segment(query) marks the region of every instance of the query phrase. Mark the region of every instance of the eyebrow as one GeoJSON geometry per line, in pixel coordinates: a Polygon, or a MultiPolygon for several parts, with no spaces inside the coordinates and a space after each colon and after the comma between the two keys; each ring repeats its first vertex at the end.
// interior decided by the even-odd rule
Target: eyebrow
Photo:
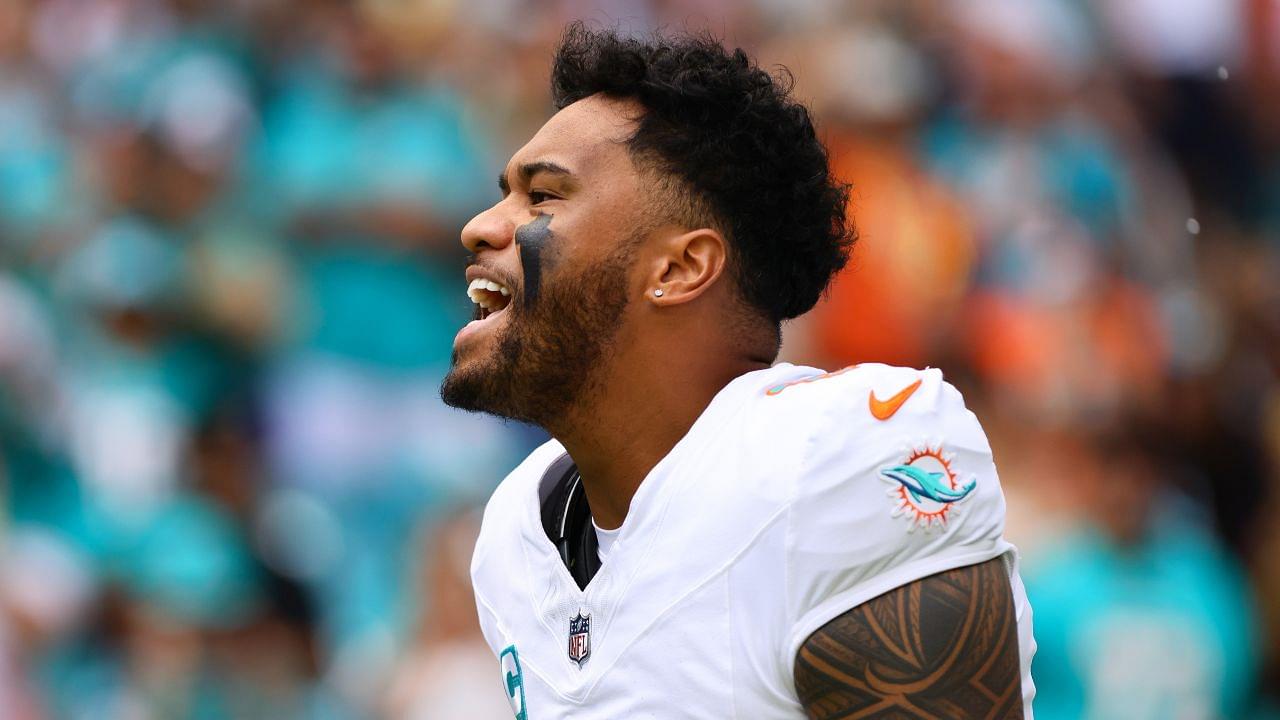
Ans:
{"type": "MultiPolygon", "coordinates": [[[[574,174],[567,168],[551,161],[535,161],[521,164],[517,169],[517,174],[526,184],[534,176],[540,174],[551,174],[564,177],[571,183],[575,178],[574,174]]],[[[510,193],[510,187],[505,172],[499,174],[497,181],[498,185],[504,196],[510,193]]]]}

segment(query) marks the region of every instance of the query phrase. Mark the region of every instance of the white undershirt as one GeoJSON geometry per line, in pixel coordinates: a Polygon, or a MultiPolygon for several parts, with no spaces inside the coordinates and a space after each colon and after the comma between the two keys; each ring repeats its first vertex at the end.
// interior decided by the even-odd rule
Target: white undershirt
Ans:
{"type": "Polygon", "coordinates": [[[605,530],[596,525],[593,519],[592,523],[598,539],[598,556],[601,563],[604,563],[620,532],[621,527],[611,530],[605,530]]]}

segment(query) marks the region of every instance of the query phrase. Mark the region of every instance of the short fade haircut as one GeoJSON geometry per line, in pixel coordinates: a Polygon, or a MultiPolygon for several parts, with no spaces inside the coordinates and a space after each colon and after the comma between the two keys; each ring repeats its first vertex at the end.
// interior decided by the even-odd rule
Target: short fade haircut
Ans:
{"type": "Polygon", "coordinates": [[[811,310],[833,277],[846,263],[856,234],[846,215],[850,187],[831,176],[827,152],[817,137],[808,109],[789,96],[794,81],[786,70],[778,79],[756,66],[740,48],[729,53],[718,41],[706,34],[642,39],[622,36],[612,31],[594,31],[579,22],[569,25],[554,59],[551,83],[554,102],[558,110],[591,95],[636,100],[645,110],[627,144],[632,160],[643,170],[656,170],[672,179],[673,209],[680,222],[716,228],[730,242],[730,269],[742,298],[774,324],[811,310]]]}

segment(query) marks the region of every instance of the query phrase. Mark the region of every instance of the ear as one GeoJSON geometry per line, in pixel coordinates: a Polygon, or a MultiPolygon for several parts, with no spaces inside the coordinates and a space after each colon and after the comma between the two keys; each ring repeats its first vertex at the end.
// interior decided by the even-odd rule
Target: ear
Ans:
{"type": "Polygon", "coordinates": [[[655,244],[658,252],[650,265],[651,270],[646,278],[645,299],[659,307],[680,305],[696,298],[713,286],[722,275],[727,263],[728,245],[723,236],[713,229],[701,228],[672,235],[655,244]]]}

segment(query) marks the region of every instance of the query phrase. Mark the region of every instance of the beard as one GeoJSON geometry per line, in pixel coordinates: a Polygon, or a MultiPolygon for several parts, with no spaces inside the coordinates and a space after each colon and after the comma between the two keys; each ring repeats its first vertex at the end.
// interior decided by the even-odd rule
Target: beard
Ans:
{"type": "Polygon", "coordinates": [[[599,370],[609,358],[627,303],[627,274],[633,255],[633,244],[628,242],[603,264],[589,267],[580,274],[548,282],[549,278],[541,278],[541,294],[532,305],[525,305],[523,295],[514,295],[507,320],[496,339],[496,350],[489,356],[460,367],[455,349],[451,369],[441,385],[441,397],[446,404],[463,410],[485,413],[549,428],[595,390],[599,370]]]}

